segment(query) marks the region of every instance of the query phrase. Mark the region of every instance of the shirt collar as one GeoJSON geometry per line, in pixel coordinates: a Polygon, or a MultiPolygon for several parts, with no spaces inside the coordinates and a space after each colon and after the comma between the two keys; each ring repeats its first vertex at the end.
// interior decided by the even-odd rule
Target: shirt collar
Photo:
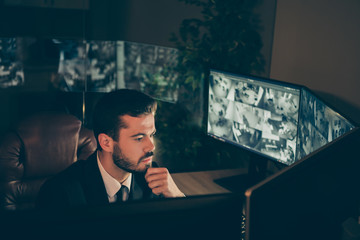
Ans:
{"type": "Polygon", "coordinates": [[[114,178],[105,170],[100,161],[98,153],[97,154],[97,161],[100,172],[102,176],[103,180],[106,190],[109,199],[115,198],[114,197],[114,196],[120,189],[122,185],[126,186],[129,190],[130,193],[131,179],[131,172],[130,175],[128,177],[122,184],[119,182],[114,178]]]}

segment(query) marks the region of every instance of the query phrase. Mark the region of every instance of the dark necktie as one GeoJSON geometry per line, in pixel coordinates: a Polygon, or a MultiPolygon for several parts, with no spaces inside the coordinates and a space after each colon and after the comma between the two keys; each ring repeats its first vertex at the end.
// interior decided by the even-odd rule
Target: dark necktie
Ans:
{"type": "Polygon", "coordinates": [[[128,200],[129,194],[129,190],[126,186],[122,185],[120,189],[117,193],[116,196],[117,194],[117,202],[124,202],[128,200]]]}

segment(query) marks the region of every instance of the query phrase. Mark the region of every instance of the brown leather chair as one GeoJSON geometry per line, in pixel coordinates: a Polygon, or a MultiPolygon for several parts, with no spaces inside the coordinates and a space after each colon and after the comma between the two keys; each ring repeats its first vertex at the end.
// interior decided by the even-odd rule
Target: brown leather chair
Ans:
{"type": "Polygon", "coordinates": [[[44,112],[29,116],[21,121],[16,125],[15,130],[10,132],[1,138],[0,143],[0,210],[21,210],[34,208],[37,195],[40,188],[46,179],[60,172],[79,159],[85,159],[93,153],[96,149],[96,141],[92,131],[82,126],[81,121],[74,116],[65,113],[53,112],[44,112]]]}

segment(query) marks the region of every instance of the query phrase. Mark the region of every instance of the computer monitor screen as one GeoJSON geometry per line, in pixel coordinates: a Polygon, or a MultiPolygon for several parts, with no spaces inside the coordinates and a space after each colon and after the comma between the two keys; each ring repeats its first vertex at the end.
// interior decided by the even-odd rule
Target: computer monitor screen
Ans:
{"type": "Polygon", "coordinates": [[[310,92],[307,88],[303,88],[301,94],[300,114],[299,123],[299,129],[297,159],[301,159],[312,152],[321,147],[354,128],[353,124],[328,106],[320,99],[315,95],[310,92]]]}
{"type": "Polygon", "coordinates": [[[305,87],[298,85],[262,78],[229,73],[216,70],[210,70],[209,80],[208,111],[208,120],[207,133],[212,137],[252,151],[288,166],[345,133],[354,128],[353,124],[330,107],[305,87]]]}
{"type": "Polygon", "coordinates": [[[213,137],[229,142],[256,152],[288,165],[294,162],[295,160],[299,106],[300,102],[300,88],[296,86],[288,84],[281,84],[274,81],[267,81],[259,79],[212,70],[209,79],[209,97],[208,120],[208,134],[213,137]]]}
{"type": "Polygon", "coordinates": [[[175,68],[177,63],[178,49],[160,46],[126,41],[115,41],[85,40],[67,39],[52,39],[52,42],[58,46],[59,51],[58,84],[54,87],[61,91],[78,92],[86,91],[89,92],[108,92],[116,89],[125,88],[137,89],[146,93],[163,101],[174,102],[178,101],[178,85],[177,81],[179,74],[175,68]]]}
{"type": "Polygon", "coordinates": [[[21,60],[23,57],[20,52],[21,48],[19,45],[20,38],[0,38],[0,88],[6,88],[20,86],[24,84],[24,70],[23,63],[21,60]]]}

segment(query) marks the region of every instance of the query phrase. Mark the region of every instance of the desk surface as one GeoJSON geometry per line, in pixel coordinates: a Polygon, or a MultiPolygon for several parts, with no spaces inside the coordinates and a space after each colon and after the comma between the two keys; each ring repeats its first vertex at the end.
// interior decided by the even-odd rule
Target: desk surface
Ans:
{"type": "Polygon", "coordinates": [[[248,169],[228,169],[205,171],[191,172],[175,173],[171,174],[175,183],[176,183],[180,190],[182,190],[184,194],[188,196],[205,195],[211,194],[230,193],[230,191],[222,187],[214,182],[215,179],[237,175],[246,173],[248,169]]]}

